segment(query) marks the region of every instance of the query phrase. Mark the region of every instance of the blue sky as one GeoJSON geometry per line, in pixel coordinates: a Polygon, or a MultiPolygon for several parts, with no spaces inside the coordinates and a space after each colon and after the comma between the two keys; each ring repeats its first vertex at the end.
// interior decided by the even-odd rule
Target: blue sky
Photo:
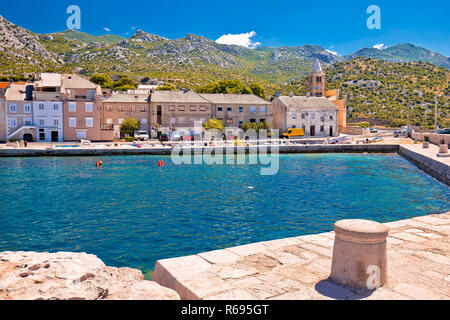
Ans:
{"type": "MultiPolygon", "coordinates": [[[[363,47],[371,47],[377,44],[388,46],[408,42],[436,51],[450,57],[450,25],[449,21],[450,1],[446,0],[435,1],[397,0],[384,1],[374,0],[306,1],[300,0],[258,1],[244,0],[210,1],[183,1],[177,0],[163,1],[105,1],[101,0],[41,1],[12,1],[0,0],[0,14],[12,22],[37,33],[47,33],[65,30],[67,17],[66,10],[69,5],[75,4],[81,8],[81,31],[96,35],[105,34],[114,34],[129,37],[138,29],[163,36],[171,39],[184,37],[188,32],[215,40],[226,34],[241,34],[254,32],[249,44],[257,42],[269,46],[292,46],[308,44],[316,44],[342,55],[351,53],[363,47]],[[381,10],[381,29],[368,30],[365,22],[369,16],[366,12],[368,5],[378,5],[381,10]]],[[[234,37],[240,39],[247,36],[234,37]]]]}

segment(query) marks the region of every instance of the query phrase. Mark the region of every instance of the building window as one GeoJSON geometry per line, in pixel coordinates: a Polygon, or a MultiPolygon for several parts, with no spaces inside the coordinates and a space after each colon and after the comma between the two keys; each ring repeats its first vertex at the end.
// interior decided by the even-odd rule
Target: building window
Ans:
{"type": "Polygon", "coordinates": [[[196,109],[196,106],[190,106],[190,111],[194,111],[195,113],[196,109]]]}
{"type": "Polygon", "coordinates": [[[32,124],[32,120],[30,119],[24,119],[24,125],[27,126],[31,126],[32,124]]]}
{"type": "Polygon", "coordinates": [[[69,127],[76,127],[76,124],[77,118],[69,118],[69,127]]]}
{"type": "Polygon", "coordinates": [[[86,108],[86,112],[92,112],[93,108],[92,110],[92,103],[86,103],[85,108],[86,108]]]}
{"type": "Polygon", "coordinates": [[[24,113],[31,113],[31,106],[29,105],[24,105],[24,113]]]}
{"type": "Polygon", "coordinates": [[[69,111],[72,112],[76,112],[76,103],[74,102],[69,102],[69,111]]]}
{"type": "Polygon", "coordinates": [[[178,111],[185,111],[185,107],[183,105],[179,105],[181,106],[178,106],[178,111]]]}
{"type": "Polygon", "coordinates": [[[44,119],[40,119],[39,121],[39,125],[42,126],[46,125],[45,124],[45,123],[44,119]]]}
{"type": "Polygon", "coordinates": [[[305,115],[306,114],[302,113],[301,118],[304,119],[305,119],[305,115]]]}
{"type": "Polygon", "coordinates": [[[58,104],[54,104],[53,106],[54,110],[58,110],[59,109],[59,105],[58,104]]]}
{"type": "Polygon", "coordinates": [[[292,120],[295,120],[296,118],[296,114],[294,113],[292,113],[292,120]]]}
{"type": "Polygon", "coordinates": [[[122,119],[118,119],[118,124],[122,124],[124,120],[125,119],[120,118],[122,119]]]}
{"type": "Polygon", "coordinates": [[[40,103],[38,106],[39,110],[44,110],[44,104],[40,103]]]}
{"type": "Polygon", "coordinates": [[[333,120],[333,115],[330,115],[330,120],[333,120]]]}
{"type": "Polygon", "coordinates": [[[171,105],[170,107],[169,105],[169,111],[175,111],[175,106],[171,105]]]}
{"type": "Polygon", "coordinates": [[[86,118],[86,127],[93,127],[93,118],[86,118]]]}
{"type": "Polygon", "coordinates": [[[10,107],[10,112],[12,113],[16,113],[16,105],[15,104],[11,104],[10,107]]]}
{"type": "Polygon", "coordinates": [[[200,111],[206,111],[207,110],[206,106],[200,106],[200,111]]]}
{"type": "Polygon", "coordinates": [[[232,107],[227,107],[227,112],[232,112],[232,107]]]}
{"type": "Polygon", "coordinates": [[[262,118],[263,119],[260,119],[261,124],[262,123],[266,121],[266,120],[262,118]]]}
{"type": "Polygon", "coordinates": [[[16,127],[17,125],[17,119],[13,118],[11,119],[9,119],[9,125],[12,127],[16,127]]]}
{"type": "Polygon", "coordinates": [[[267,112],[266,111],[266,107],[265,106],[261,106],[260,108],[260,112],[263,113],[267,112]]]}
{"type": "Polygon", "coordinates": [[[324,132],[324,125],[321,125],[320,128],[320,132],[324,132]]]}
{"type": "Polygon", "coordinates": [[[58,119],[54,119],[53,121],[53,125],[56,126],[60,125],[59,124],[59,120],[58,119]]]}
{"type": "Polygon", "coordinates": [[[112,112],[113,110],[112,106],[107,106],[106,109],[107,112],[112,112]]]}
{"type": "Polygon", "coordinates": [[[223,108],[221,107],[217,107],[217,111],[222,112],[223,110],[223,108]]]}
{"type": "Polygon", "coordinates": [[[311,119],[314,120],[315,118],[315,114],[313,113],[311,113],[311,119]]]}
{"type": "Polygon", "coordinates": [[[77,138],[80,139],[85,139],[86,137],[86,132],[82,131],[83,132],[77,132],[77,138]]]}
{"type": "Polygon", "coordinates": [[[255,123],[256,121],[256,119],[250,119],[250,123],[255,123]]]}
{"type": "Polygon", "coordinates": [[[250,107],[250,113],[252,114],[256,114],[256,107],[250,107]]]}
{"type": "Polygon", "coordinates": [[[45,140],[45,132],[40,132],[39,135],[39,139],[41,140],[45,140]]]}
{"type": "Polygon", "coordinates": [[[227,125],[232,125],[233,124],[233,120],[231,119],[227,119],[227,125]]]}
{"type": "Polygon", "coordinates": [[[113,119],[111,118],[107,118],[106,123],[106,124],[110,125],[113,124],[113,119]]]}
{"type": "Polygon", "coordinates": [[[239,106],[239,113],[243,113],[243,106],[239,106]]]}
{"type": "Polygon", "coordinates": [[[147,111],[145,106],[141,106],[141,112],[146,112],[147,111]]]}
{"type": "Polygon", "coordinates": [[[316,80],[316,82],[321,82],[321,77],[317,77],[316,80]]]}
{"type": "Polygon", "coordinates": [[[124,112],[124,106],[119,106],[118,109],[119,112],[124,112]]]}

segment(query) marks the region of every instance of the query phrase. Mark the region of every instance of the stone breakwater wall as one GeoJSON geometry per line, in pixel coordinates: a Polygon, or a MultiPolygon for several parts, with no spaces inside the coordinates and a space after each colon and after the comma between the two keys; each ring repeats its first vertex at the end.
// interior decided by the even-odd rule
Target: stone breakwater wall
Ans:
{"type": "Polygon", "coordinates": [[[93,254],[65,252],[49,253],[25,252],[0,252],[0,300],[120,300],[180,300],[179,295],[173,290],[161,286],[155,282],[145,280],[141,271],[136,269],[108,267],[98,258],[93,254]]]}
{"type": "MultiPolygon", "coordinates": [[[[163,148],[62,148],[34,149],[30,148],[16,149],[9,148],[0,149],[0,157],[12,157],[31,156],[35,157],[42,156],[96,156],[119,155],[171,155],[173,149],[167,146],[163,148]]],[[[372,153],[397,153],[400,147],[396,144],[365,144],[354,145],[350,144],[320,145],[282,145],[277,147],[279,153],[372,153]]],[[[269,146],[262,146],[258,147],[199,147],[187,148],[192,155],[196,152],[207,152],[213,154],[217,152],[243,153],[242,152],[248,153],[252,150],[258,149],[269,153],[274,150],[269,146]]]]}
{"type": "Polygon", "coordinates": [[[442,162],[420,153],[404,146],[400,146],[399,150],[399,154],[413,163],[418,167],[432,176],[450,186],[450,166],[442,162]]]}

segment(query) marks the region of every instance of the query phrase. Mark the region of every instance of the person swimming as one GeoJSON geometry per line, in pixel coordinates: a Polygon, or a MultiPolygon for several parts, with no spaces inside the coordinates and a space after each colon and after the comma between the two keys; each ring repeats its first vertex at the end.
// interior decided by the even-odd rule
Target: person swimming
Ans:
{"type": "Polygon", "coordinates": [[[96,167],[99,169],[103,168],[102,167],[102,160],[100,160],[96,162],[96,167]]]}

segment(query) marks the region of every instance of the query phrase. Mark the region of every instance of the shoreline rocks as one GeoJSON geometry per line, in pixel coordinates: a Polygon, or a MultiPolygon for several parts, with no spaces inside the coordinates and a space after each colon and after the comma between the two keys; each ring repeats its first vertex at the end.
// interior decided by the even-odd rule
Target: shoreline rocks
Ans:
{"type": "Polygon", "coordinates": [[[179,295],[173,290],[162,286],[153,281],[147,281],[140,270],[128,268],[119,268],[106,266],[99,258],[91,254],[66,252],[48,253],[26,252],[0,252],[0,300],[180,300],[179,295]]]}

